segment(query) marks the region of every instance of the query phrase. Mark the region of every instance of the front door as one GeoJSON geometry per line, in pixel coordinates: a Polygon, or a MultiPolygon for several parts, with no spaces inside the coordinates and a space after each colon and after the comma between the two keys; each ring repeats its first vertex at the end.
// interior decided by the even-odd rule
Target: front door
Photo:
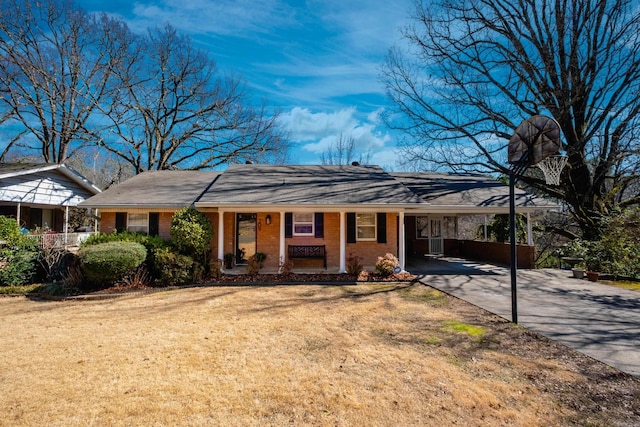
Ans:
{"type": "Polygon", "coordinates": [[[246,264],[249,257],[250,257],[256,253],[256,222],[257,214],[253,214],[237,213],[236,232],[236,264],[246,264]]]}

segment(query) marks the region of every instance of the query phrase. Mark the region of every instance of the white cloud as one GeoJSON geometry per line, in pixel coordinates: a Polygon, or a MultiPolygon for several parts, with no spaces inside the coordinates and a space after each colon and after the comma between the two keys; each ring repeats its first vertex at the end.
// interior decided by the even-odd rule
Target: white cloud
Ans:
{"type": "Polygon", "coordinates": [[[163,0],[150,3],[139,1],[133,2],[132,17],[128,21],[132,27],[142,29],[163,24],[167,22],[179,29],[190,33],[228,35],[248,35],[258,33],[263,33],[276,26],[294,25],[296,21],[294,10],[277,0],[264,0],[257,3],[253,0],[219,0],[215,1],[205,0],[163,0]]]}
{"type": "Polygon", "coordinates": [[[361,154],[374,153],[384,149],[386,145],[392,140],[391,136],[385,131],[377,129],[377,123],[357,118],[357,108],[346,108],[331,113],[321,112],[315,113],[306,108],[294,107],[291,111],[280,116],[281,123],[289,133],[292,142],[300,144],[300,148],[306,152],[309,157],[317,156],[329,150],[341,138],[354,138],[356,151],[361,154]]]}

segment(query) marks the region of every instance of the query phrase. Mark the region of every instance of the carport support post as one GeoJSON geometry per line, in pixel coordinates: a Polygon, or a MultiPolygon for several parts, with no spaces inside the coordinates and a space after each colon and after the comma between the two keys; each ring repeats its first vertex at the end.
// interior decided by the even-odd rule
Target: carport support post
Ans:
{"type": "Polygon", "coordinates": [[[515,208],[515,181],[516,179],[514,170],[511,168],[509,175],[509,186],[510,194],[509,198],[510,206],[509,204],[510,243],[511,273],[511,288],[512,310],[512,322],[516,324],[518,323],[517,314],[517,263],[516,240],[515,208]]]}

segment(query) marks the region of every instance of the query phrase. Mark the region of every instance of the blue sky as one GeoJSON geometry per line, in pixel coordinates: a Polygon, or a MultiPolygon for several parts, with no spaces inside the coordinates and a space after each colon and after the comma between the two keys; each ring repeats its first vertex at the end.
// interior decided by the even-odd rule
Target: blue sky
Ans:
{"type": "Polygon", "coordinates": [[[398,136],[388,131],[380,120],[380,113],[389,104],[379,79],[379,71],[389,47],[401,43],[400,27],[406,24],[412,0],[313,0],[305,1],[283,0],[109,0],[78,0],[79,6],[90,12],[103,12],[120,17],[136,32],[145,32],[146,28],[169,23],[192,38],[197,47],[208,50],[222,72],[241,74],[258,102],[264,98],[270,106],[278,108],[293,143],[290,159],[291,163],[319,163],[320,154],[341,135],[354,138],[359,152],[371,152],[370,162],[393,170],[399,155],[394,149],[398,136]]]}

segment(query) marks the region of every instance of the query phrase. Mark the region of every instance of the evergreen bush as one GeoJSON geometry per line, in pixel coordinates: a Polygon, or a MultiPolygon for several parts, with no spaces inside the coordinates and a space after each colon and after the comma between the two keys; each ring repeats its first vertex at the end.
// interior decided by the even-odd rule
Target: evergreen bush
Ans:
{"type": "Polygon", "coordinates": [[[147,251],[143,245],[137,242],[117,241],[87,246],[82,248],[78,253],[81,269],[88,283],[92,286],[104,287],[109,286],[121,280],[129,273],[141,265],[145,260],[147,256],[147,251]]]}
{"type": "Polygon", "coordinates": [[[176,212],[172,218],[170,231],[174,245],[179,249],[181,253],[192,256],[197,261],[206,264],[207,254],[208,254],[210,242],[213,236],[213,228],[208,218],[201,212],[192,207],[187,207],[176,212]]]}
{"type": "Polygon", "coordinates": [[[199,267],[190,256],[177,253],[167,248],[162,248],[155,251],[154,257],[155,259],[155,269],[158,273],[156,279],[156,283],[163,286],[178,285],[187,285],[193,283],[201,275],[199,267]]]}
{"type": "Polygon", "coordinates": [[[0,216],[0,239],[3,243],[0,246],[0,285],[7,286],[14,286],[28,283],[35,273],[38,255],[37,243],[21,232],[18,222],[14,219],[3,216],[0,216]]]}

